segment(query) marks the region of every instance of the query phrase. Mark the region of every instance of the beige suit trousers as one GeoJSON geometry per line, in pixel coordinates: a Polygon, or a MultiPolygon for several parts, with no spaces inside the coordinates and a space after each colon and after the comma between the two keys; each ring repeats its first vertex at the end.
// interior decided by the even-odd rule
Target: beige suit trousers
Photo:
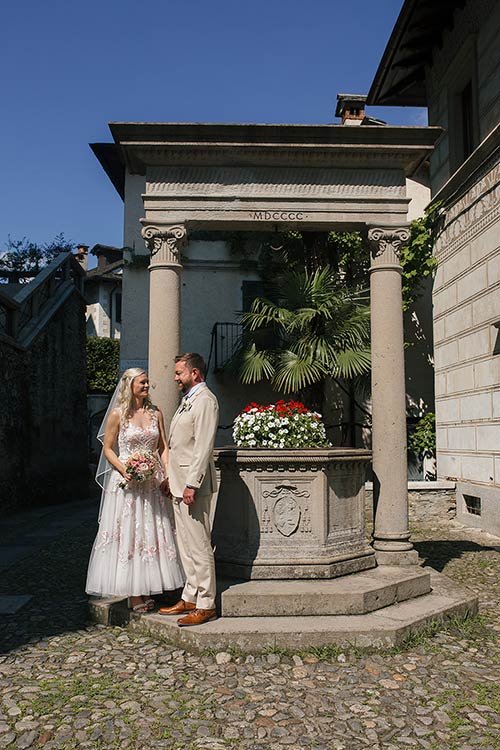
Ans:
{"type": "Polygon", "coordinates": [[[177,534],[177,542],[186,577],[186,582],[182,595],[182,599],[188,602],[196,604],[197,609],[215,609],[216,578],[214,556],[211,541],[210,510],[212,495],[200,495],[196,492],[194,504],[188,506],[178,497],[173,498],[174,511],[177,534]]]}

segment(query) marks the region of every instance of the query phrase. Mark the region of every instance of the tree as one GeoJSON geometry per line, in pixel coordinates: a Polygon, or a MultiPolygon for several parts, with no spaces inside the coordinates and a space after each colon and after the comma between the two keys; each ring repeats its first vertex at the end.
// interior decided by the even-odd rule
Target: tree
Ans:
{"type": "Polygon", "coordinates": [[[87,384],[87,391],[90,393],[112,393],[118,381],[119,373],[119,352],[120,344],[119,340],[93,336],[88,336],[86,342],[87,384]]]}
{"type": "Polygon", "coordinates": [[[291,268],[278,278],[275,290],[276,302],[260,297],[255,299],[249,312],[242,316],[242,321],[248,333],[242,357],[241,378],[244,383],[254,383],[267,378],[277,390],[285,393],[297,393],[310,389],[314,407],[322,409],[324,380],[328,377],[350,379],[370,371],[369,337],[369,309],[360,293],[352,293],[339,278],[330,265],[315,270],[291,268]],[[259,348],[259,335],[266,331],[274,337],[274,345],[267,348],[259,348]]]}
{"type": "Polygon", "coordinates": [[[42,268],[49,263],[59,254],[71,251],[75,246],[73,242],[66,239],[63,233],[59,233],[51,242],[42,245],[32,242],[25,237],[20,240],[13,240],[9,235],[6,251],[0,255],[0,277],[4,274],[4,278],[8,276],[14,276],[19,278],[35,276],[42,268]]]}

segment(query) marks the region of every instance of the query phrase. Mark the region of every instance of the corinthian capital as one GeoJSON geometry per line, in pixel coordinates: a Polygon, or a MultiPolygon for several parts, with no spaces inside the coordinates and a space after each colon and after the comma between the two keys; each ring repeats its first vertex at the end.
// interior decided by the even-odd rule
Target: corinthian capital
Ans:
{"type": "Polygon", "coordinates": [[[165,264],[172,265],[180,265],[180,250],[187,240],[187,231],[184,226],[178,225],[162,228],[150,225],[143,228],[141,233],[151,254],[152,264],[157,265],[165,264]]]}
{"type": "Polygon", "coordinates": [[[372,251],[372,266],[377,265],[395,265],[399,266],[399,260],[401,248],[408,240],[410,236],[410,232],[408,228],[384,228],[374,227],[369,229],[368,234],[368,239],[371,245],[372,251]]]}

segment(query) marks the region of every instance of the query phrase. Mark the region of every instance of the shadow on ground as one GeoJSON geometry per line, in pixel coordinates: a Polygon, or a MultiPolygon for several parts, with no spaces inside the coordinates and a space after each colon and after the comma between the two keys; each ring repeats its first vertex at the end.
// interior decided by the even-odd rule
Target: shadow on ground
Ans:
{"type": "Polygon", "coordinates": [[[439,572],[442,572],[448,563],[453,560],[462,558],[464,554],[469,553],[494,552],[496,547],[481,545],[471,541],[463,539],[444,539],[442,540],[420,541],[413,542],[415,548],[418,552],[424,564],[433,568],[439,572]]]}
{"type": "MultiPolygon", "coordinates": [[[[0,615],[0,653],[6,653],[25,644],[84,628],[89,624],[88,598],[85,589],[88,560],[97,529],[98,498],[91,498],[87,507],[86,520],[80,521],[76,515],[72,526],[71,515],[81,512],[81,505],[60,506],[56,513],[52,511],[45,516],[42,511],[37,514],[28,514],[10,519],[5,525],[1,540],[4,545],[16,545],[17,549],[26,547],[26,556],[1,569],[0,582],[0,596],[29,596],[30,600],[15,613],[0,615]],[[54,534],[54,527],[60,531],[54,534]],[[65,523],[67,528],[60,530],[65,523]]],[[[172,603],[167,596],[158,600],[172,603]]]]}

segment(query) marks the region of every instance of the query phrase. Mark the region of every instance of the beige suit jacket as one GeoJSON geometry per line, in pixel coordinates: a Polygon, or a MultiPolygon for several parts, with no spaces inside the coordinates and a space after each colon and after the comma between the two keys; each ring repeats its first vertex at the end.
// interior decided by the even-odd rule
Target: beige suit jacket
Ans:
{"type": "Polygon", "coordinates": [[[213,458],[213,451],[218,424],[219,409],[216,397],[206,386],[196,391],[186,402],[184,398],[172,419],[169,430],[168,445],[169,449],[168,472],[171,493],[175,497],[182,497],[184,489],[188,485],[195,488],[202,495],[214,494],[217,490],[216,476],[213,458]]]}

